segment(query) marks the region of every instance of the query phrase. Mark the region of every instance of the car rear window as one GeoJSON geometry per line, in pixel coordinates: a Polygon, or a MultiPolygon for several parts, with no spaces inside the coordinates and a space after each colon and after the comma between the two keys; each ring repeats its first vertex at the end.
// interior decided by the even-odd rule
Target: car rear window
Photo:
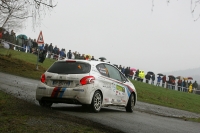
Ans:
{"type": "Polygon", "coordinates": [[[48,72],[62,74],[80,74],[89,73],[91,68],[91,65],[86,63],[80,62],[56,62],[46,71],[48,72]]]}

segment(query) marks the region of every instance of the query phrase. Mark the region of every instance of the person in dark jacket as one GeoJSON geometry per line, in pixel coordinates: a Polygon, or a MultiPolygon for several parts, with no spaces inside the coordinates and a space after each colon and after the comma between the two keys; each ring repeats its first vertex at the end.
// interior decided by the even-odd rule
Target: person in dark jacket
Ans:
{"type": "Polygon", "coordinates": [[[53,47],[51,42],[49,46],[48,47],[48,51],[47,49],[48,53],[48,58],[51,58],[51,56],[53,53],[53,47]]]}
{"type": "Polygon", "coordinates": [[[95,60],[94,56],[92,56],[91,60],[95,60]]]}
{"type": "Polygon", "coordinates": [[[155,74],[153,74],[151,78],[152,81],[151,84],[154,85],[155,78],[155,74]]]}
{"type": "Polygon", "coordinates": [[[72,59],[72,53],[70,49],[68,53],[67,52],[67,57],[68,59],[72,59]]]}
{"type": "Polygon", "coordinates": [[[135,79],[139,80],[139,68],[135,73],[134,80],[137,80],[135,79]]]}
{"type": "Polygon", "coordinates": [[[148,73],[145,75],[146,83],[149,83],[149,81],[151,77],[149,73],[148,73]]]}

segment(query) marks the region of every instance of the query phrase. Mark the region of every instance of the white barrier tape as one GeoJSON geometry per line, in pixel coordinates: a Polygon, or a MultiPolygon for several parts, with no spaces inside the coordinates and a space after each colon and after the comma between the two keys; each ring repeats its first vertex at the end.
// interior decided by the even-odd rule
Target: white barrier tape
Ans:
{"type": "Polygon", "coordinates": [[[6,41],[2,39],[0,39],[1,42],[4,42],[8,44],[13,45],[17,47],[19,47],[25,49],[27,48],[25,48],[20,46],[6,41]]]}

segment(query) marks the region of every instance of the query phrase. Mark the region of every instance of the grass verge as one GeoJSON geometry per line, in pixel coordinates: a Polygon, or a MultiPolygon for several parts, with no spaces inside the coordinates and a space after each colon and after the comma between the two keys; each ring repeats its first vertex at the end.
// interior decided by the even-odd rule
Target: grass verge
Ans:
{"type": "Polygon", "coordinates": [[[18,99],[4,92],[0,91],[0,132],[3,133],[11,132],[16,133],[28,132],[31,133],[44,133],[48,132],[48,133],[52,132],[61,133],[114,133],[112,132],[120,133],[121,131],[108,127],[105,126],[91,121],[61,113],[56,112],[56,111],[44,108],[42,108],[36,105],[32,104],[20,99],[18,99]]]}

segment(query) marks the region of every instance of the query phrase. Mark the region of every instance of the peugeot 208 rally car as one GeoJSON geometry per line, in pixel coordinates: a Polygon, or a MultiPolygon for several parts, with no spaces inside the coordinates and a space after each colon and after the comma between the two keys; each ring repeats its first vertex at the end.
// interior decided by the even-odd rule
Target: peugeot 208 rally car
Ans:
{"type": "Polygon", "coordinates": [[[78,60],[61,60],[56,62],[41,76],[41,80],[38,85],[36,91],[36,98],[39,102],[40,106],[51,107],[53,103],[81,104],[81,105],[89,107],[95,112],[100,112],[101,107],[110,105],[123,106],[125,107],[127,112],[133,112],[133,107],[135,106],[137,99],[137,93],[135,88],[133,84],[120,72],[118,68],[108,63],[98,61],[78,60]]]}

